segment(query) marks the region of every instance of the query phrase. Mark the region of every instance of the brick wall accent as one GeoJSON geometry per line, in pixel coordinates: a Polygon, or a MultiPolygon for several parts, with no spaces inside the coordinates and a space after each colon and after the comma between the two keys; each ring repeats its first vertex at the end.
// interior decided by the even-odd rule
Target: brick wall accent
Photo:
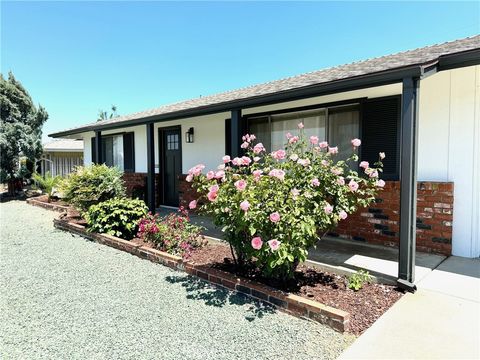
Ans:
{"type": "Polygon", "coordinates": [[[186,182],[186,174],[184,174],[179,176],[179,202],[180,206],[185,206],[183,207],[188,208],[188,205],[190,201],[198,199],[199,195],[196,190],[191,185],[191,183],[186,182]]]}
{"type": "MultiPolygon", "coordinates": [[[[451,255],[454,188],[454,184],[450,182],[417,182],[417,231],[416,248],[420,251],[451,255]]],[[[379,194],[375,203],[368,208],[360,209],[356,214],[350,215],[348,219],[340,223],[336,230],[332,231],[329,235],[393,247],[398,247],[399,239],[400,182],[390,180],[379,194]]]]}
{"type": "MultiPolygon", "coordinates": [[[[125,183],[126,188],[127,196],[131,197],[132,193],[135,188],[140,188],[144,189],[146,195],[146,183],[147,173],[142,173],[134,172],[136,173],[128,172],[123,173],[123,179],[125,183]]],[[[156,174],[155,182],[156,194],[156,200],[158,206],[159,204],[159,199],[160,195],[158,190],[160,178],[159,174],[156,174]]]]}

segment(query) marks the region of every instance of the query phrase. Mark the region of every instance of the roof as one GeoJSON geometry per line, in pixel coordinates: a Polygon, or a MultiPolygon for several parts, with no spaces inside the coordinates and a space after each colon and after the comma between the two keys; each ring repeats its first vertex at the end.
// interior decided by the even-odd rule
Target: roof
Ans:
{"type": "Polygon", "coordinates": [[[421,67],[422,70],[439,63],[441,58],[456,54],[465,53],[475,51],[474,56],[476,61],[480,60],[480,56],[478,52],[480,48],[480,34],[463,39],[429,46],[380,57],[315,71],[260,84],[225,92],[166,105],[156,108],[134,113],[99,122],[95,122],[85,125],[73,128],[51,135],[55,137],[99,129],[104,129],[122,126],[132,126],[146,119],[155,120],[165,119],[170,115],[178,114],[179,116],[183,113],[189,116],[200,115],[200,110],[205,111],[222,108],[218,105],[224,104],[234,106],[243,100],[261,98],[272,94],[287,93],[293,90],[304,89],[314,86],[321,86],[340,82],[344,80],[363,78],[367,76],[390,73],[395,70],[421,67]]]}
{"type": "Polygon", "coordinates": [[[57,139],[43,145],[44,152],[82,152],[84,147],[82,140],[62,139],[57,139]]]}

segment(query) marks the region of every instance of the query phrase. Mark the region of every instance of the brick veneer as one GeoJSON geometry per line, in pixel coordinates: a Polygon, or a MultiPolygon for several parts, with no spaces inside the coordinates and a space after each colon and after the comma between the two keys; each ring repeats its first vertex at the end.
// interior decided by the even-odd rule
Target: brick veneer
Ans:
{"type": "MultiPolygon", "coordinates": [[[[123,174],[123,179],[125,183],[127,194],[128,197],[132,196],[132,193],[135,188],[143,188],[146,194],[146,183],[147,173],[140,173],[136,172],[134,173],[130,172],[123,174]]],[[[158,189],[160,180],[159,174],[156,174],[155,181],[155,188],[158,189]]],[[[158,206],[159,204],[159,195],[160,195],[158,190],[156,190],[156,200],[158,206]]]]}
{"type": "MultiPolygon", "coordinates": [[[[422,251],[450,255],[451,253],[453,211],[453,194],[454,184],[450,182],[417,182],[417,250],[422,251]]],[[[384,190],[380,192],[375,204],[366,209],[360,209],[356,214],[350,215],[348,219],[341,222],[338,228],[328,234],[332,236],[339,237],[371,243],[394,247],[398,247],[399,235],[400,185],[398,181],[387,181],[384,190]]],[[[198,198],[198,194],[185,179],[185,174],[179,178],[180,198],[180,204],[186,206],[192,200],[198,198]]]]}

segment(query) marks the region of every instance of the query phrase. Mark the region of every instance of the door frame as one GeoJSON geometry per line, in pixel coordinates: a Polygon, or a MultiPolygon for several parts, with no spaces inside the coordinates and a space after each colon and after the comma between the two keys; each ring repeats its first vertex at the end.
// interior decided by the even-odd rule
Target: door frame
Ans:
{"type": "Polygon", "coordinates": [[[180,138],[179,141],[180,161],[182,170],[180,176],[183,172],[183,161],[182,132],[181,125],[177,125],[173,126],[159,127],[158,130],[158,143],[159,165],[159,181],[158,185],[159,203],[160,205],[164,205],[165,201],[165,170],[165,155],[163,150],[165,145],[164,136],[165,131],[178,130],[180,138]]]}

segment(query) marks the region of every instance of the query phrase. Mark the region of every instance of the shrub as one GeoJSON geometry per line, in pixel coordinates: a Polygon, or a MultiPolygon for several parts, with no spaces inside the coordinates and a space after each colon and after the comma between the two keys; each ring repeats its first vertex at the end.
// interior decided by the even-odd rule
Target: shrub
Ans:
{"type": "Polygon", "coordinates": [[[48,171],[43,178],[39,173],[33,173],[32,177],[35,182],[37,187],[47,194],[47,201],[50,202],[56,187],[58,186],[61,180],[62,179],[58,176],[52,177],[48,171]]]}
{"type": "Polygon", "coordinates": [[[363,270],[357,271],[359,272],[354,273],[348,277],[348,282],[347,287],[352,290],[357,291],[361,289],[365,283],[366,283],[370,282],[372,278],[368,271],[363,270]]]}
{"type": "Polygon", "coordinates": [[[139,221],[147,214],[148,209],[142,200],[135,200],[123,198],[114,198],[91,206],[85,215],[88,226],[88,230],[92,232],[105,233],[129,240],[134,237],[137,231],[139,221]]]}
{"type": "Polygon", "coordinates": [[[77,167],[74,172],[69,175],[62,183],[61,188],[63,192],[64,200],[68,202],[78,209],[82,213],[86,212],[91,205],[100,203],[110,199],[125,197],[125,188],[121,171],[114,167],[109,167],[103,164],[101,165],[93,165],[85,167],[77,167]]]}
{"type": "Polygon", "coordinates": [[[149,214],[140,221],[138,236],[146,242],[152,242],[157,249],[175,255],[181,256],[184,258],[189,258],[193,250],[207,243],[201,235],[202,228],[191,223],[187,212],[182,208],[176,213],[172,213],[162,218],[157,215],[149,214]]]}
{"type": "MultiPolygon", "coordinates": [[[[292,276],[297,265],[306,259],[309,248],[315,245],[319,237],[361,207],[368,206],[375,198],[377,190],[385,185],[378,177],[382,170],[382,164],[380,160],[372,166],[366,162],[361,162],[359,167],[364,173],[359,175],[353,168],[359,159],[356,150],[361,143],[359,139],[352,139],[352,154],[347,160],[336,160],[337,147],[333,147],[313,136],[306,140],[302,124],[298,124],[300,129],[297,137],[287,133],[286,148],[277,150],[267,154],[261,143],[254,145],[255,135],[247,135],[243,137],[246,156],[232,159],[228,156],[223,156],[223,162],[216,171],[209,171],[206,175],[201,173],[205,166],[200,164],[190,169],[186,181],[193,181],[193,185],[205,198],[205,204],[200,207],[200,211],[212,216],[215,224],[223,229],[225,240],[231,245],[234,261],[241,266],[247,261],[254,261],[266,276],[272,276],[282,278],[292,276]]],[[[190,208],[197,207],[197,201],[191,201],[190,208]]],[[[384,153],[378,154],[383,159],[384,153]]]]}

